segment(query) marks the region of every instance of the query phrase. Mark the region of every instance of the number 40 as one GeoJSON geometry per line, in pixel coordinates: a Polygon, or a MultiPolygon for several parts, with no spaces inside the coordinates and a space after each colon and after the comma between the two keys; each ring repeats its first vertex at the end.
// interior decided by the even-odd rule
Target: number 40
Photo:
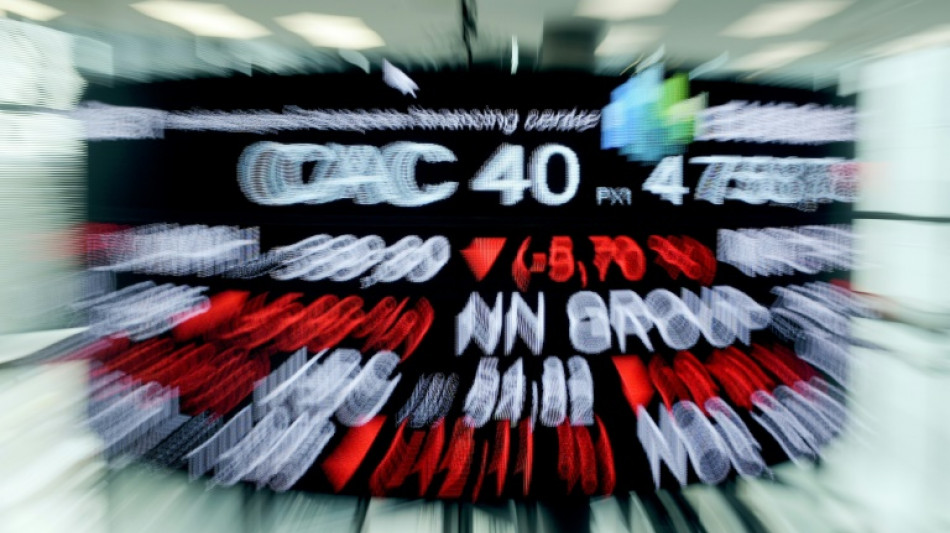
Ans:
{"type": "Polygon", "coordinates": [[[523,199],[525,191],[530,188],[533,196],[538,202],[548,205],[563,205],[574,197],[578,189],[580,178],[580,167],[576,153],[568,147],[557,144],[545,144],[534,150],[527,168],[528,178],[525,178],[525,151],[523,146],[507,144],[502,144],[486,162],[471,181],[470,188],[475,191],[496,191],[501,193],[501,204],[507,206],[515,205],[523,199]],[[566,177],[564,190],[558,193],[552,192],[548,184],[548,165],[551,158],[556,155],[565,159],[566,177]]]}

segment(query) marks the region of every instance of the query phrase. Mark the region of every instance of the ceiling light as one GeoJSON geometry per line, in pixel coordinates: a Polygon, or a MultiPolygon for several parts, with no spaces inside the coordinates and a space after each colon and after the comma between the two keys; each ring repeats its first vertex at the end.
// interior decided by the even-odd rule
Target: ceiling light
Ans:
{"type": "Polygon", "coordinates": [[[881,56],[895,55],[905,53],[924,48],[950,43],[950,25],[941,25],[919,33],[897,39],[881,46],[879,46],[871,50],[871,54],[881,56]]]}
{"type": "Polygon", "coordinates": [[[301,36],[314,46],[339,48],[355,50],[379,47],[386,45],[382,38],[359,18],[342,16],[335,16],[312,13],[300,13],[276,18],[277,22],[289,30],[301,36]]]}
{"type": "Polygon", "coordinates": [[[757,38],[791,34],[796,33],[820,20],[836,14],[850,5],[851,1],[841,0],[803,0],[801,1],[773,2],[763,4],[744,17],[738,20],[724,30],[721,34],[727,36],[743,38],[757,38]]]}
{"type": "Polygon", "coordinates": [[[172,0],[149,0],[131,5],[131,7],[152,18],[178,26],[196,35],[202,36],[241,39],[261,37],[271,33],[267,28],[252,20],[239,15],[223,4],[218,4],[172,0]]]}
{"type": "Polygon", "coordinates": [[[64,14],[62,11],[47,5],[31,0],[0,0],[0,13],[7,12],[19,15],[26,18],[39,21],[46,21],[54,19],[64,14]]]}
{"type": "Polygon", "coordinates": [[[739,58],[729,64],[729,68],[735,70],[766,70],[780,67],[801,58],[818,52],[826,48],[829,43],[818,41],[801,41],[767,46],[751,54],[739,58]]]}
{"type": "Polygon", "coordinates": [[[595,55],[602,56],[632,54],[638,52],[643,48],[659,39],[663,32],[663,28],[659,27],[629,24],[612,25],[609,29],[607,34],[595,51],[595,55]]]}
{"type": "Polygon", "coordinates": [[[613,20],[621,20],[639,17],[647,17],[665,14],[677,0],[581,0],[576,11],[576,15],[586,17],[613,20]]]}

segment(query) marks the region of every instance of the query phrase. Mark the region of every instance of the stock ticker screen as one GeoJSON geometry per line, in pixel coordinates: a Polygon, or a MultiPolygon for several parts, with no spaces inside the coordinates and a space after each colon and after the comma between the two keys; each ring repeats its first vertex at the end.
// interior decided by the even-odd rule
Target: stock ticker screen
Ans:
{"type": "Polygon", "coordinates": [[[815,459],[846,423],[851,203],[857,188],[853,103],[818,92],[698,80],[654,66],[628,78],[556,74],[413,74],[414,95],[390,88],[375,75],[259,76],[128,85],[92,90],[79,112],[89,136],[87,268],[115,275],[117,291],[85,304],[100,340],[86,354],[94,361],[91,418],[121,411],[123,428],[106,434],[108,451],[177,469],[213,483],[365,495],[477,500],[582,497],[692,483],[716,484],[733,476],[766,476],[774,463],[815,459]]]}

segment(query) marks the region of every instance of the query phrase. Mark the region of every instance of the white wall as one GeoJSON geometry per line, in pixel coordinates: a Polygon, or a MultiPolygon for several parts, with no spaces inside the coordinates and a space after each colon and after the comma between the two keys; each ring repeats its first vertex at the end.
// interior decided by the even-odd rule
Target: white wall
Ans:
{"type": "Polygon", "coordinates": [[[950,509],[945,500],[950,491],[950,417],[945,413],[950,401],[950,145],[950,49],[935,49],[883,60],[866,67],[861,74],[859,92],[861,127],[858,158],[865,164],[859,210],[931,218],[927,220],[859,220],[856,225],[864,267],[855,272],[854,282],[857,289],[889,297],[901,316],[943,331],[929,331],[905,324],[859,322],[857,327],[863,337],[885,346],[890,352],[855,349],[855,373],[851,388],[856,406],[866,412],[867,433],[849,436],[827,460],[827,479],[843,497],[851,498],[884,531],[950,531],[950,509]]]}

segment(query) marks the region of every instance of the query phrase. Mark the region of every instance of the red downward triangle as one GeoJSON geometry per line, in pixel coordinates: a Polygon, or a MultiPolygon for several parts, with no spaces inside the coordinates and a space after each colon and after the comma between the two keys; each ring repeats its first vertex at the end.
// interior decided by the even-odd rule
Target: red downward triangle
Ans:
{"type": "Polygon", "coordinates": [[[483,280],[497,259],[506,242],[506,238],[474,238],[469,247],[460,251],[478,281],[483,280]]]}

